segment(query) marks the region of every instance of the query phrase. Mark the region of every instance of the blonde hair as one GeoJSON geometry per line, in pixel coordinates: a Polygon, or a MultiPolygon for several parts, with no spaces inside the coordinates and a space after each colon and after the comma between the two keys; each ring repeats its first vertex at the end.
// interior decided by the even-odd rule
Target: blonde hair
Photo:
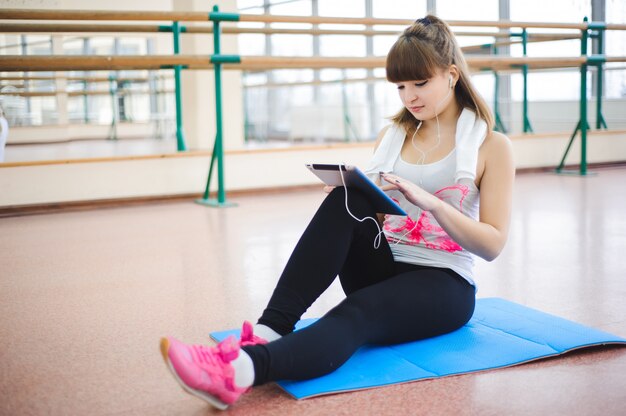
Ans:
{"type": "MultiPolygon", "coordinates": [[[[494,121],[491,111],[485,101],[475,88],[471,82],[469,71],[464,57],[449,26],[442,20],[432,15],[428,15],[424,18],[419,19],[405,30],[390,49],[386,61],[386,72],[387,80],[391,83],[415,80],[425,80],[431,78],[440,70],[447,70],[452,64],[458,68],[459,78],[455,86],[455,96],[458,104],[463,108],[468,108],[472,110],[487,123],[489,132],[493,129],[494,121]]],[[[416,127],[419,121],[405,108],[404,108],[390,119],[402,126],[408,131],[416,127]]]]}

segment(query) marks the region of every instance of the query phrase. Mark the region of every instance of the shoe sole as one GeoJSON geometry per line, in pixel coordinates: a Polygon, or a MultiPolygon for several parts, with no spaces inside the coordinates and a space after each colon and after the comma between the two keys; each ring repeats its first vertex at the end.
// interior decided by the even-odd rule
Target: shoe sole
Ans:
{"type": "Polygon", "coordinates": [[[169,359],[168,350],[169,352],[169,340],[166,338],[162,338],[160,342],[160,350],[167,367],[184,391],[197,397],[205,401],[220,410],[226,410],[229,406],[229,404],[225,403],[217,398],[202,391],[198,390],[192,388],[182,381],[176,372],[169,359]]]}

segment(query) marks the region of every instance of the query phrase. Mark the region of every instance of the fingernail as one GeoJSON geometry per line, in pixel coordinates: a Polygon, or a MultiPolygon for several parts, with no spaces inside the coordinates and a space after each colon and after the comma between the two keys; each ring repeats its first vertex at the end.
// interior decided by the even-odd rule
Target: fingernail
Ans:
{"type": "Polygon", "coordinates": [[[395,181],[396,183],[400,183],[400,180],[396,179],[395,181]]]}

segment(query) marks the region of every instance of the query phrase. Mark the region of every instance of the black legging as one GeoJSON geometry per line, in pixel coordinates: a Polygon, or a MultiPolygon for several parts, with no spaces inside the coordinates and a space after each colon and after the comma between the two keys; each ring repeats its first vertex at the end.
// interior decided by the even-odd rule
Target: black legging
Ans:
{"type": "MultiPolygon", "coordinates": [[[[243,347],[254,363],[256,386],[271,381],[308,379],[330,373],[340,366],[360,347],[366,344],[396,344],[436,336],[456,330],[465,324],[472,316],[475,302],[475,288],[451,269],[418,266],[394,261],[388,242],[383,237],[379,249],[374,249],[374,238],[379,231],[373,221],[358,222],[346,212],[343,188],[338,187],[326,197],[296,246],[280,278],[267,307],[258,322],[271,328],[284,337],[268,344],[243,347]],[[347,298],[308,328],[293,332],[295,324],[309,307],[330,285],[337,275],[347,298]]],[[[359,218],[376,215],[371,205],[360,193],[350,189],[348,202],[351,212],[359,218]]]]}

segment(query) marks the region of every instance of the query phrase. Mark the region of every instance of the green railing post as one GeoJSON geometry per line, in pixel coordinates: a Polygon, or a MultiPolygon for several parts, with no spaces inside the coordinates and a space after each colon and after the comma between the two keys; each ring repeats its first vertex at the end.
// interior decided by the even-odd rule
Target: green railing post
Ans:
{"type": "Polygon", "coordinates": [[[83,114],[84,124],[89,124],[89,104],[87,92],[88,90],[88,85],[87,80],[83,80],[82,83],[84,93],[83,98],[83,114]]]}
{"type": "MultiPolygon", "coordinates": [[[[600,129],[603,127],[607,129],[607,125],[602,113],[603,84],[604,66],[602,60],[596,66],[597,70],[596,101],[596,129],[600,129]]],[[[604,46],[605,28],[607,26],[603,23],[601,24],[596,24],[597,32],[596,37],[598,41],[598,55],[603,56],[604,54],[604,46]]]]}
{"type": "Polygon", "coordinates": [[[224,181],[223,129],[222,100],[222,85],[221,72],[223,63],[235,63],[240,62],[239,56],[221,56],[220,22],[223,20],[232,21],[240,20],[238,14],[224,13],[220,13],[217,4],[213,8],[213,12],[209,14],[209,19],[213,21],[214,28],[213,33],[214,48],[211,60],[214,66],[215,92],[216,134],[207,181],[202,199],[197,199],[196,202],[203,205],[218,207],[222,207],[235,206],[236,204],[226,201],[226,195],[224,181]],[[217,199],[210,199],[210,186],[214,165],[217,164],[218,182],[217,199]]]}
{"type": "MultiPolygon", "coordinates": [[[[218,174],[218,190],[217,199],[220,204],[226,202],[226,198],[224,184],[223,128],[222,123],[223,119],[222,112],[222,98],[221,63],[215,63],[214,66],[215,90],[216,132],[215,149],[217,156],[218,166],[217,164],[218,174]]],[[[214,44],[214,55],[218,55],[221,53],[220,40],[220,22],[216,21],[214,24],[214,32],[213,36],[214,44]]],[[[214,6],[214,11],[218,11],[218,7],[214,6]]]]}
{"type": "Polygon", "coordinates": [[[250,121],[248,116],[248,112],[247,103],[248,103],[247,96],[247,90],[245,86],[242,86],[242,97],[244,121],[244,143],[248,144],[250,131],[250,125],[249,127],[250,121]]]}
{"type": "Polygon", "coordinates": [[[502,121],[500,113],[499,104],[499,91],[500,79],[499,75],[497,71],[493,71],[494,75],[494,109],[495,125],[495,129],[503,133],[508,133],[502,121]]]}
{"type": "MultiPolygon", "coordinates": [[[[507,132],[503,124],[500,113],[499,104],[500,78],[498,72],[494,70],[493,72],[494,76],[494,100],[493,109],[495,120],[495,130],[505,133],[507,132]]],[[[498,47],[494,45],[491,45],[491,51],[493,55],[498,55],[498,47]]]]}
{"type": "Polygon", "coordinates": [[[350,142],[350,120],[348,108],[348,101],[346,89],[345,78],[346,76],[345,71],[342,71],[342,77],[345,79],[340,82],[342,101],[342,109],[344,133],[344,142],[350,142]]]}
{"type": "MultiPolygon", "coordinates": [[[[580,72],[581,77],[580,86],[580,118],[567,146],[566,150],[559,165],[556,169],[556,173],[561,173],[565,165],[565,161],[577,132],[580,131],[581,139],[581,149],[579,175],[584,176],[588,175],[587,168],[587,134],[589,127],[587,116],[587,68],[589,60],[587,54],[588,48],[589,28],[587,27],[581,32],[581,55],[587,60],[581,65],[580,72]]],[[[588,23],[588,18],[584,17],[584,22],[588,23]]]]}
{"type": "MultiPolygon", "coordinates": [[[[581,144],[581,152],[580,175],[587,175],[587,133],[588,129],[587,116],[587,64],[586,62],[581,65],[580,105],[580,122],[581,144]]],[[[581,39],[581,55],[587,58],[588,29],[585,29],[582,34],[581,39]]],[[[584,21],[586,22],[589,20],[585,16],[584,21]]]]}
{"type": "Polygon", "coordinates": [[[113,140],[117,140],[117,119],[118,115],[117,106],[117,83],[115,75],[109,75],[109,93],[111,98],[112,106],[112,118],[110,127],[109,132],[108,139],[113,140]]]}
{"type": "MultiPolygon", "coordinates": [[[[528,116],[528,64],[522,65],[523,83],[523,132],[533,132],[528,116]]],[[[523,27],[522,34],[522,42],[523,56],[526,57],[527,55],[527,48],[528,36],[527,29],[523,27]]]]}
{"type": "MultiPolygon", "coordinates": [[[[176,64],[174,67],[175,93],[176,117],[176,127],[177,149],[179,151],[183,151],[187,150],[183,131],[182,110],[182,98],[181,75],[182,66],[176,64]]],[[[181,28],[178,21],[174,21],[172,25],[173,41],[174,54],[177,55],[180,53],[180,38],[181,28]]]]}

